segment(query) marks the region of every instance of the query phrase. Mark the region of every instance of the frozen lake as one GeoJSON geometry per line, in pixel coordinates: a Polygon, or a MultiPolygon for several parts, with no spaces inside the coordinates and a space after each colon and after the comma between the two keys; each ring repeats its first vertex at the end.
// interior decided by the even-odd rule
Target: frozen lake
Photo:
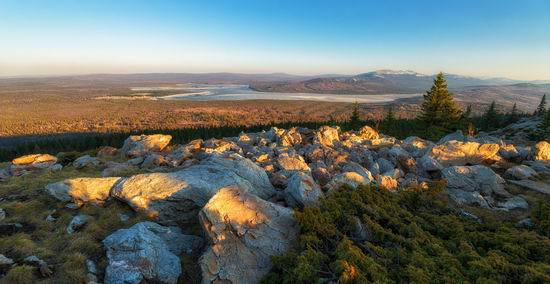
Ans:
{"type": "Polygon", "coordinates": [[[349,102],[370,103],[378,103],[391,102],[398,99],[413,98],[421,96],[423,94],[394,94],[372,95],[340,94],[297,93],[260,92],[250,89],[248,85],[220,84],[183,84],[172,87],[140,87],[132,88],[132,90],[141,92],[169,90],[181,90],[183,94],[177,94],[159,97],[155,99],[172,100],[188,100],[199,101],[222,100],[299,100],[316,101],[349,102]]]}

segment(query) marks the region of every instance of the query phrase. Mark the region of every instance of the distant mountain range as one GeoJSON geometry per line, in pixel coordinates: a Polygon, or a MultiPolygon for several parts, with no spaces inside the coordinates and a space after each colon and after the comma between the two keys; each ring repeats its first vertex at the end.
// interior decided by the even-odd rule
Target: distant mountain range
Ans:
{"type": "MultiPolygon", "coordinates": [[[[327,93],[376,94],[399,93],[416,93],[426,91],[432,84],[435,75],[427,75],[408,70],[380,70],[351,76],[316,78],[300,81],[269,83],[263,83],[253,84],[251,87],[259,91],[284,92],[300,92],[327,93]]],[[[445,74],[449,87],[453,89],[474,86],[491,86],[508,85],[527,82],[523,81],[502,78],[481,78],[451,74],[445,74]]]]}

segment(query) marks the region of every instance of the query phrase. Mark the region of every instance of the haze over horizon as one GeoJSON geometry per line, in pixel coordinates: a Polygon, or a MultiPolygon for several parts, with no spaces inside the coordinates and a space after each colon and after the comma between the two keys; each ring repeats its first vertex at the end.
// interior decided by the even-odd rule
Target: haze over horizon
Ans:
{"type": "Polygon", "coordinates": [[[0,76],[37,75],[61,75],[103,73],[160,73],[169,72],[206,73],[213,72],[268,73],[280,72],[303,75],[334,74],[355,74],[381,69],[411,70],[425,74],[441,72],[472,76],[503,77],[524,80],[550,80],[550,2],[541,0],[518,1],[461,1],[441,3],[434,1],[405,2],[401,1],[341,1],[335,2],[295,1],[230,1],[184,1],[47,1],[28,0],[18,1],[7,0],[0,3],[0,33],[4,36],[0,47],[0,76]]]}

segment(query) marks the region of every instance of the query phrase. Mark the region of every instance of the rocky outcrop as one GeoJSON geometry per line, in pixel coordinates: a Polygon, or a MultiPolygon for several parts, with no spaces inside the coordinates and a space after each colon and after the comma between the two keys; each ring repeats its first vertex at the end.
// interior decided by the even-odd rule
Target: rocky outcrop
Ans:
{"type": "Polygon", "coordinates": [[[108,264],[105,273],[105,278],[104,282],[107,284],[124,283],[132,284],[145,283],[177,283],[179,277],[182,271],[179,256],[182,253],[196,250],[200,248],[202,240],[196,237],[183,235],[178,227],[166,227],[150,222],[143,222],[135,225],[128,229],[121,229],[108,236],[103,242],[107,252],[108,264]]]}
{"type": "Polygon", "coordinates": [[[198,165],[187,168],[180,171],[169,173],[156,173],[136,175],[121,182],[111,190],[113,196],[127,203],[135,209],[143,212],[162,223],[171,224],[191,221],[196,219],[197,213],[220,188],[236,185],[245,191],[263,198],[267,199],[273,195],[274,191],[264,170],[245,158],[234,156],[226,158],[216,157],[205,161],[198,165]]]}
{"type": "Polygon", "coordinates": [[[263,200],[236,187],[221,189],[204,207],[200,213],[201,224],[210,240],[211,244],[200,258],[200,266],[202,271],[203,283],[259,283],[261,278],[271,269],[271,256],[279,255],[287,251],[294,246],[297,239],[298,231],[297,224],[293,216],[292,210],[263,200]]]}
{"type": "Polygon", "coordinates": [[[366,185],[370,184],[372,180],[366,177],[355,172],[345,172],[335,176],[326,186],[327,190],[335,190],[345,185],[355,189],[356,188],[361,185],[366,185]]]}
{"type": "Polygon", "coordinates": [[[499,145],[495,144],[482,144],[475,142],[468,142],[450,141],[443,144],[435,146],[429,151],[428,155],[433,158],[446,167],[453,166],[476,165],[486,162],[490,162],[498,158],[499,145]]]}
{"type": "Polygon", "coordinates": [[[70,179],[46,185],[45,190],[52,196],[61,201],[68,202],[73,202],[78,205],[89,202],[100,205],[104,203],[109,198],[111,189],[120,181],[123,180],[119,177],[112,177],[108,178],[80,178],[70,179]]]}
{"type": "Polygon", "coordinates": [[[139,157],[144,156],[152,152],[159,152],[163,150],[170,142],[172,138],[170,135],[154,134],[156,135],[151,135],[131,136],[126,139],[123,144],[122,151],[126,156],[131,157],[139,157]]]}
{"type": "Polygon", "coordinates": [[[371,140],[378,139],[380,136],[378,132],[372,128],[368,126],[363,126],[363,127],[359,129],[358,133],[360,137],[364,139],[371,140]]]}
{"type": "Polygon", "coordinates": [[[534,160],[541,161],[550,161],[550,144],[546,141],[540,141],[536,145],[535,144],[533,156],[534,154],[534,160]]]}
{"type": "Polygon", "coordinates": [[[489,168],[482,165],[476,165],[474,166],[455,166],[446,168],[442,170],[442,175],[447,181],[447,185],[446,189],[451,198],[458,204],[477,204],[486,208],[495,206],[494,199],[497,197],[510,197],[510,195],[504,188],[505,180],[489,168]]]}

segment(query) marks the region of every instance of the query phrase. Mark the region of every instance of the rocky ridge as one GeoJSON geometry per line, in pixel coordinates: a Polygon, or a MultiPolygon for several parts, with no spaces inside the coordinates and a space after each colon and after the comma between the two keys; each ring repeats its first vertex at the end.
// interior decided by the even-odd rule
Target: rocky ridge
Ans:
{"type": "MultiPolygon", "coordinates": [[[[510,185],[525,190],[534,190],[548,195],[550,191],[544,177],[550,175],[550,143],[543,141],[538,143],[510,144],[507,138],[496,133],[468,137],[459,132],[450,134],[436,143],[416,137],[401,140],[381,134],[369,126],[353,131],[342,132],[338,127],[324,126],[317,130],[296,127],[287,130],[276,128],[256,133],[242,133],[236,137],[192,141],[184,145],[168,145],[172,137],[160,134],[129,137],[120,150],[108,147],[100,149],[97,157],[85,156],[76,159],[69,167],[80,169],[88,167],[101,167],[104,178],[72,178],[47,185],[44,190],[56,199],[76,208],[88,203],[100,206],[108,199],[118,199],[157,223],[145,222],[115,232],[103,241],[107,254],[108,262],[104,283],[139,283],[146,281],[157,283],[176,283],[182,272],[179,262],[180,254],[202,254],[199,261],[203,283],[257,283],[271,268],[270,257],[291,249],[299,233],[291,210],[314,205],[322,196],[342,186],[374,185],[395,192],[411,187],[425,188],[429,183],[443,179],[447,182],[445,192],[457,206],[473,205],[492,210],[525,210],[530,206],[523,197],[507,190],[510,185]],[[199,236],[185,235],[178,229],[199,222],[204,232],[199,236]],[[149,172],[128,177],[116,176],[121,169],[140,168],[149,172]],[[120,154],[124,162],[107,162],[101,158],[120,154]]],[[[4,180],[42,170],[63,171],[62,167],[54,156],[38,154],[15,159],[0,175],[4,180]]],[[[87,215],[77,215],[66,231],[73,234],[86,224],[87,215]]]]}

